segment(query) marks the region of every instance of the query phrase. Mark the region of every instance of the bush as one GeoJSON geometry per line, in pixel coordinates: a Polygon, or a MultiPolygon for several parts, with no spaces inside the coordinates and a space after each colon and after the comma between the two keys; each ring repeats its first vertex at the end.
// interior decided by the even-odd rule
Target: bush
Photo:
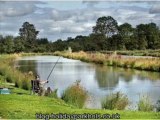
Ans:
{"type": "Polygon", "coordinates": [[[19,79],[15,81],[15,87],[20,88],[21,88],[22,84],[22,83],[19,79]]]}
{"type": "Polygon", "coordinates": [[[31,85],[30,80],[26,79],[23,79],[22,82],[22,89],[29,90],[30,88],[30,83],[31,85]]]}
{"type": "Polygon", "coordinates": [[[141,111],[146,111],[144,112],[149,111],[153,111],[153,107],[154,109],[153,105],[152,105],[150,100],[148,96],[144,96],[140,97],[140,99],[138,103],[138,110],[141,111]]]}
{"type": "Polygon", "coordinates": [[[158,100],[156,104],[156,111],[159,112],[160,112],[160,100],[158,100]]]}
{"type": "Polygon", "coordinates": [[[54,91],[49,94],[45,94],[45,96],[46,96],[54,98],[58,98],[57,93],[58,89],[55,89],[54,91]]]}
{"type": "Polygon", "coordinates": [[[109,95],[103,100],[101,104],[103,109],[108,109],[112,110],[115,109],[120,110],[124,110],[127,105],[129,104],[129,100],[128,100],[127,96],[122,93],[118,92],[114,93],[113,93],[109,95]]]}
{"type": "Polygon", "coordinates": [[[62,97],[61,98],[67,103],[74,105],[79,108],[82,108],[84,105],[88,95],[87,96],[87,91],[79,85],[79,82],[75,83],[77,84],[72,85],[72,86],[67,88],[62,95],[62,97]]]}

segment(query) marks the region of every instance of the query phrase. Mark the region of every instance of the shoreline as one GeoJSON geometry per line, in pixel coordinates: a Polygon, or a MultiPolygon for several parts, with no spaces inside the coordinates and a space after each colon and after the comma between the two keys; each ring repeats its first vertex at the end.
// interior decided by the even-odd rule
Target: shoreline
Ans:
{"type": "Polygon", "coordinates": [[[94,53],[89,53],[81,51],[82,52],[75,52],[71,53],[67,52],[60,52],[58,51],[54,53],[54,55],[72,59],[80,60],[84,62],[99,64],[101,64],[109,66],[125,68],[141,70],[157,72],[160,72],[160,58],[129,58],[124,58],[120,55],[116,55],[112,54],[111,55],[99,53],[100,52],[94,53]]]}

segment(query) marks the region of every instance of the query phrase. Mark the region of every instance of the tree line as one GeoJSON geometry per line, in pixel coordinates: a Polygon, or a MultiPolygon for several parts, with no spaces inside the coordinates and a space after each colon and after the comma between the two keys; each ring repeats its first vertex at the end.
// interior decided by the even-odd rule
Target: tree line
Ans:
{"type": "Polygon", "coordinates": [[[123,25],[118,25],[116,20],[113,17],[109,16],[104,16],[97,19],[96,24],[92,29],[92,33],[90,35],[86,36],[79,35],[74,38],[70,37],[69,37],[65,40],[63,40],[59,39],[54,42],[50,41],[46,38],[36,38],[39,33],[36,29],[34,25],[29,23],[30,22],[24,22],[22,26],[19,30],[19,36],[14,37],[10,35],[6,36],[0,35],[0,53],[12,53],[17,52],[15,53],[24,52],[47,52],[62,51],[68,49],[68,47],[71,47],[73,51],[81,51],[79,50],[88,51],[113,50],[135,50],[156,49],[160,49],[160,30],[156,23],[141,24],[137,25],[134,29],[131,24],[127,23],[121,24],[123,25]]]}

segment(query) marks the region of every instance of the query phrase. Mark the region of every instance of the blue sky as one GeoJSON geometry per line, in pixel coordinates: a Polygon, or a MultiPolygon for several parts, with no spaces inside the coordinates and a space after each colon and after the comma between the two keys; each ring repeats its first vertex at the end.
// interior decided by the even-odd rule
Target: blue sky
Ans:
{"type": "Polygon", "coordinates": [[[35,25],[36,29],[40,31],[38,38],[39,37],[45,37],[50,40],[54,41],[60,38],[63,39],[67,39],[67,37],[74,37],[78,35],[89,35],[92,31],[92,27],[95,25],[97,18],[104,16],[111,16],[116,19],[119,25],[126,22],[130,23],[134,27],[140,23],[144,23],[155,22],[160,27],[160,1],[145,1],[141,2],[133,1],[122,1],[118,0],[102,1],[84,1],[80,0],[76,1],[54,1],[56,0],[48,1],[33,1],[0,1],[0,34],[7,35],[14,35],[14,36],[18,35],[19,29],[22,26],[23,22],[27,21],[35,25]]]}

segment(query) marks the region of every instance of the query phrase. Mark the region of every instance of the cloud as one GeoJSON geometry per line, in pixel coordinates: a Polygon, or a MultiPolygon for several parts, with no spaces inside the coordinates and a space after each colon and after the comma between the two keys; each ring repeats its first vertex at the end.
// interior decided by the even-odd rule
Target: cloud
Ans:
{"type": "Polygon", "coordinates": [[[37,2],[39,1],[35,2],[29,1],[28,2],[22,1],[15,1],[17,2],[11,1],[3,1],[5,2],[1,2],[0,6],[0,10],[3,12],[0,12],[0,16],[4,18],[5,17],[11,17],[24,16],[32,13],[35,12],[37,7],[36,8],[36,4],[46,4],[43,2],[37,2]]]}
{"type": "Polygon", "coordinates": [[[83,2],[82,0],[82,3],[87,5],[89,7],[93,7],[99,3],[101,1],[88,1],[84,0],[83,2]]]}
{"type": "Polygon", "coordinates": [[[151,7],[149,12],[153,14],[156,13],[160,14],[160,2],[158,3],[151,6],[153,7],[151,7]]]}
{"type": "Polygon", "coordinates": [[[60,9],[52,7],[47,5],[47,2],[45,3],[29,1],[31,2],[24,2],[20,1],[22,2],[5,2],[1,4],[0,5],[0,24],[1,30],[0,28],[0,33],[5,35],[10,34],[17,35],[19,29],[25,21],[27,21],[35,25],[36,29],[40,31],[39,36],[40,37],[46,37],[50,40],[57,40],[58,38],[62,38],[64,39],[68,37],[73,37],[77,35],[87,35],[91,33],[92,31],[92,27],[96,24],[96,20],[100,17],[105,16],[111,16],[115,19],[117,20],[119,25],[124,23],[127,22],[131,24],[135,27],[137,24],[144,23],[148,23],[152,20],[154,22],[158,24],[160,19],[159,13],[156,11],[159,7],[155,6],[160,4],[152,2],[148,3],[140,2],[133,4],[129,4],[126,2],[105,2],[105,6],[104,4],[101,8],[101,3],[96,1],[95,2],[91,1],[83,1],[83,8],[79,7],[78,9],[60,9]],[[88,5],[85,8],[84,5],[88,5]]]}

